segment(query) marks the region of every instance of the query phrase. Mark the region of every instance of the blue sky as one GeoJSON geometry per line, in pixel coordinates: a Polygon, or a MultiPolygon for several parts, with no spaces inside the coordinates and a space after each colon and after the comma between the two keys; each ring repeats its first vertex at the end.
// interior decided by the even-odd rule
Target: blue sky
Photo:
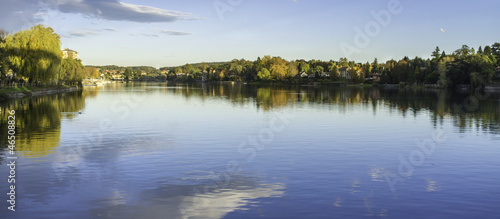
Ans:
{"type": "Polygon", "coordinates": [[[410,57],[420,56],[427,58],[436,45],[447,52],[451,52],[465,44],[476,48],[481,45],[489,45],[500,41],[500,12],[500,1],[494,0],[465,1],[395,0],[338,1],[302,0],[193,0],[187,1],[119,0],[0,0],[2,4],[0,11],[0,27],[12,31],[28,28],[39,23],[53,27],[61,36],[62,46],[78,51],[85,65],[115,65],[128,66],[145,65],[157,67],[174,66],[197,62],[228,61],[234,58],[254,60],[265,55],[280,56],[288,60],[305,59],[338,60],[341,56],[360,62],[372,61],[376,56],[381,62],[392,58],[399,59],[406,55],[410,57]],[[390,20],[383,16],[382,22],[374,17],[373,13],[390,15],[390,20]],[[359,40],[361,35],[365,35],[365,41],[359,40]]]}

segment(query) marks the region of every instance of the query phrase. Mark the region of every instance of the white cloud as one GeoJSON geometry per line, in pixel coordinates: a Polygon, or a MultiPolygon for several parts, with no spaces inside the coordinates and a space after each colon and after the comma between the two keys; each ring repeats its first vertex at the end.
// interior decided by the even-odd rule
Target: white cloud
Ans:
{"type": "Polygon", "coordinates": [[[172,22],[183,19],[190,15],[187,13],[163,9],[147,6],[124,3],[116,0],[84,0],[72,1],[62,0],[64,1],[50,0],[56,5],[61,12],[70,13],[79,13],[84,15],[101,19],[112,20],[118,20],[149,23],[154,22],[172,22]]]}
{"type": "Polygon", "coordinates": [[[144,34],[140,34],[143,36],[150,37],[160,37],[158,35],[154,34],[143,33],[144,34]]]}
{"type": "Polygon", "coordinates": [[[118,30],[114,28],[105,28],[101,30],[105,31],[116,32],[118,31],[118,30]]]}
{"type": "Polygon", "coordinates": [[[162,30],[159,32],[169,35],[179,36],[186,35],[191,35],[192,33],[177,31],[166,30],[162,30]]]}
{"type": "Polygon", "coordinates": [[[186,20],[199,19],[192,16],[188,13],[164,9],[148,6],[124,3],[117,0],[2,0],[0,11],[0,28],[4,28],[10,31],[15,31],[24,28],[30,27],[35,24],[44,22],[44,19],[48,16],[47,12],[52,11],[56,11],[66,13],[80,14],[89,18],[96,18],[105,20],[126,21],[145,23],[162,22],[173,22],[181,20],[186,20]]]}
{"type": "Polygon", "coordinates": [[[68,32],[69,36],[72,37],[85,37],[95,35],[99,35],[101,34],[96,32],[90,31],[72,31],[68,32]]]}

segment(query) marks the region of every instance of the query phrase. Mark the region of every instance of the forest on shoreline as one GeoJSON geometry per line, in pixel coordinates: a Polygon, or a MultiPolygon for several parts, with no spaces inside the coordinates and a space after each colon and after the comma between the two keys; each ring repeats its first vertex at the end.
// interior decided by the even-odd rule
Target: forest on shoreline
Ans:
{"type": "Polygon", "coordinates": [[[213,82],[224,81],[247,82],[270,82],[293,83],[326,82],[344,81],[354,83],[374,82],[384,84],[407,84],[411,85],[426,84],[436,84],[442,87],[455,87],[460,84],[464,84],[476,87],[482,84],[491,83],[499,79],[500,63],[500,43],[482,46],[477,49],[465,45],[449,54],[437,47],[431,54],[431,58],[424,59],[420,57],[410,58],[406,56],[399,60],[392,59],[385,62],[378,62],[376,57],[373,62],[361,63],[343,58],[328,61],[299,59],[290,61],[277,56],[268,56],[259,57],[254,61],[239,59],[235,59],[229,62],[187,64],[176,67],[166,67],[158,69],[147,66],[127,67],[113,66],[83,66],[81,59],[62,58],[60,37],[52,28],[38,25],[29,29],[10,34],[4,31],[0,31],[0,81],[4,84],[20,81],[39,84],[80,84],[85,79],[97,79],[144,80],[194,82],[198,81],[213,82]]]}

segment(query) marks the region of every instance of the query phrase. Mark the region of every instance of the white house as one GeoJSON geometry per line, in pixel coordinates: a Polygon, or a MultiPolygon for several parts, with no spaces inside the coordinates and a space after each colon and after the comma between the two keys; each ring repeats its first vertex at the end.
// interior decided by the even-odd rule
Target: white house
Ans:
{"type": "Polygon", "coordinates": [[[351,76],[350,72],[351,68],[349,67],[341,67],[340,69],[339,67],[340,78],[343,79],[352,79],[351,76]]]}
{"type": "Polygon", "coordinates": [[[63,57],[63,59],[71,58],[73,59],[77,59],[79,58],[78,54],[79,53],[73,50],[69,50],[71,49],[67,48],[62,51],[63,57]]]}

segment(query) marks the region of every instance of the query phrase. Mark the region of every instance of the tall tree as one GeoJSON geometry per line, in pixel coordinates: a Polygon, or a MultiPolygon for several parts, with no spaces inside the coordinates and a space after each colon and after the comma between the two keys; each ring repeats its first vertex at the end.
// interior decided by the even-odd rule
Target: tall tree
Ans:
{"type": "Polygon", "coordinates": [[[483,54],[486,55],[492,55],[492,48],[491,47],[487,45],[487,46],[484,47],[483,54]]]}
{"type": "Polygon", "coordinates": [[[379,65],[378,60],[376,57],[372,63],[372,72],[375,73],[379,73],[379,65]]]}
{"type": "Polygon", "coordinates": [[[334,61],[329,68],[330,75],[330,79],[335,81],[340,79],[340,75],[337,64],[334,61]]]}
{"type": "Polygon", "coordinates": [[[9,60],[14,71],[22,76],[27,77],[33,80],[39,80],[43,82],[46,82],[57,77],[58,70],[60,66],[62,58],[62,54],[60,48],[60,36],[56,34],[52,28],[41,25],[37,25],[27,30],[20,31],[8,37],[4,45],[4,49],[9,52],[9,60]]]}
{"type": "Polygon", "coordinates": [[[344,57],[342,58],[340,58],[339,63],[339,67],[348,67],[349,65],[348,59],[344,57]]]}
{"type": "Polygon", "coordinates": [[[81,82],[84,76],[85,72],[85,68],[82,63],[80,59],[76,59],[68,58],[67,59],[63,59],[61,65],[59,69],[59,79],[67,83],[68,84],[75,85],[81,82]]]}
{"type": "Polygon", "coordinates": [[[8,32],[2,29],[0,29],[0,81],[4,81],[9,70],[9,68],[8,55],[4,45],[8,36],[8,32]]]}
{"type": "Polygon", "coordinates": [[[371,73],[372,69],[372,68],[369,62],[366,62],[366,63],[362,65],[363,73],[364,71],[365,75],[369,75],[371,73]]]}
{"type": "Polygon", "coordinates": [[[437,72],[439,76],[438,85],[442,87],[446,87],[448,86],[448,82],[446,74],[447,70],[446,69],[446,64],[443,60],[438,63],[438,68],[437,72]]]}
{"type": "Polygon", "coordinates": [[[481,46],[479,46],[477,53],[479,54],[483,54],[483,51],[481,46]]]}
{"type": "Polygon", "coordinates": [[[300,73],[304,72],[308,72],[310,68],[310,65],[304,61],[300,61],[299,64],[299,69],[300,73]]]}
{"type": "Polygon", "coordinates": [[[298,66],[297,62],[289,62],[288,65],[288,70],[287,77],[293,78],[294,77],[299,73],[298,66]]]}
{"type": "Polygon", "coordinates": [[[132,69],[130,68],[126,68],[124,74],[124,75],[126,79],[130,79],[133,74],[132,69]]]}
{"type": "Polygon", "coordinates": [[[440,50],[438,46],[437,45],[434,51],[433,51],[431,56],[433,57],[432,60],[437,63],[437,62],[441,57],[441,55],[440,50]]]}
{"type": "Polygon", "coordinates": [[[496,57],[495,58],[497,62],[496,64],[500,66],[500,43],[497,42],[493,44],[491,48],[492,52],[492,55],[496,57]]]}
{"type": "Polygon", "coordinates": [[[288,68],[287,61],[279,57],[273,57],[271,60],[271,65],[270,69],[269,69],[273,78],[280,80],[284,79],[288,71],[288,68]]]}
{"type": "Polygon", "coordinates": [[[317,66],[315,69],[315,75],[316,77],[320,77],[323,72],[324,72],[324,68],[321,66],[317,66]]]}

